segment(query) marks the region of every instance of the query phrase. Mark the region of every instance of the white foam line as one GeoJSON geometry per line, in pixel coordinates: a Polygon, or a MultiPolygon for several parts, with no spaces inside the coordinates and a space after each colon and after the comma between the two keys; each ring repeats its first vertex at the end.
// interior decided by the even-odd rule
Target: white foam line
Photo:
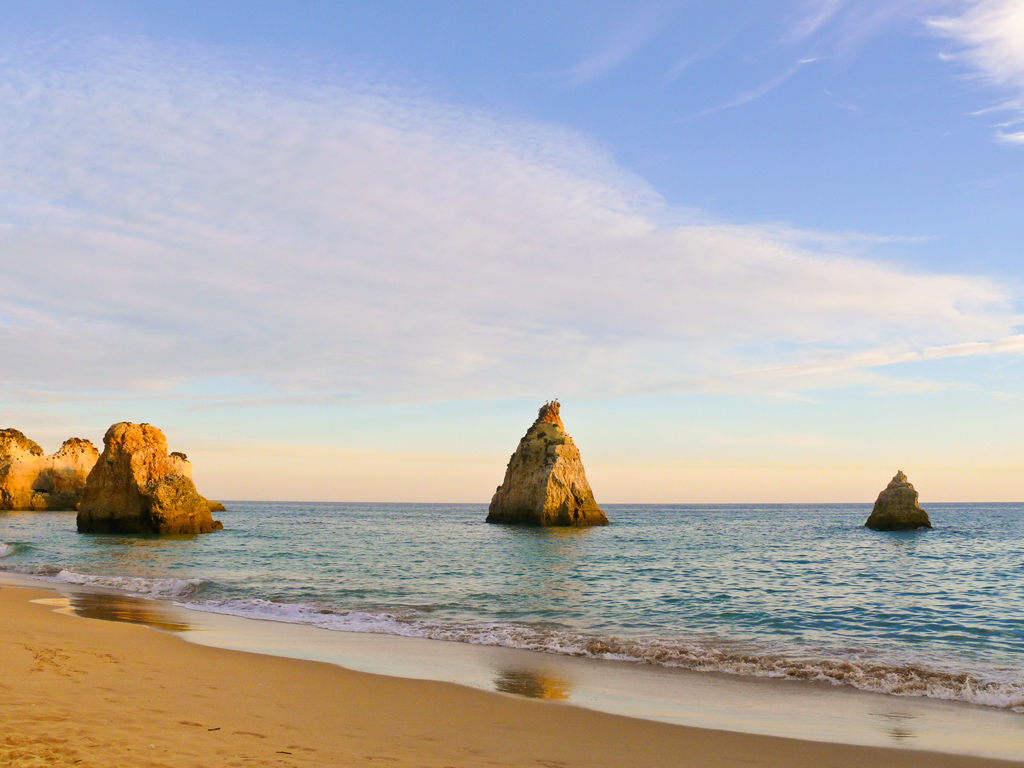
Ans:
{"type": "Polygon", "coordinates": [[[168,597],[183,598],[195,593],[204,582],[201,578],[186,579],[105,576],[83,574],[65,569],[54,575],[43,579],[69,584],[84,586],[100,586],[119,590],[132,595],[154,597],[168,597]]]}
{"type": "Polygon", "coordinates": [[[889,695],[946,699],[1024,712],[1024,685],[1020,682],[984,682],[966,674],[954,674],[912,666],[898,666],[837,659],[797,660],[775,655],[727,651],[690,642],[631,639],[615,637],[594,638],[568,631],[543,630],[524,626],[497,624],[463,625],[404,620],[391,614],[366,612],[332,613],[311,605],[274,603],[265,599],[181,604],[186,608],[256,619],[305,624],[337,631],[388,634],[593,658],[626,661],[698,671],[710,671],[784,679],[821,681],[889,695]]]}
{"type": "Polygon", "coordinates": [[[566,630],[555,630],[512,624],[451,624],[405,619],[388,613],[364,611],[337,612],[308,604],[288,604],[259,599],[214,601],[194,599],[205,582],[201,579],[153,578],[89,575],[64,569],[56,573],[34,575],[42,580],[84,586],[101,586],[141,597],[170,599],[183,608],[254,619],[303,624],[336,631],[383,634],[441,640],[598,659],[617,660],[698,671],[713,671],[739,675],[826,682],[889,695],[944,699],[1024,712],[1024,681],[982,681],[968,674],[943,672],[922,666],[900,665],[845,659],[796,659],[777,654],[730,650],[688,641],[589,636],[566,630]]]}

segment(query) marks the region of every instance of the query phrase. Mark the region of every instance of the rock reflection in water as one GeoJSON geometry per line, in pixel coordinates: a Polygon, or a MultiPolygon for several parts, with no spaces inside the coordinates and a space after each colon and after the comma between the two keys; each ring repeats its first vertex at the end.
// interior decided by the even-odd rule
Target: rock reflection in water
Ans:
{"type": "Polygon", "coordinates": [[[162,630],[175,632],[189,630],[192,626],[176,612],[168,609],[156,602],[105,593],[80,592],[70,595],[68,599],[69,605],[76,615],[86,618],[141,624],[162,630]]]}
{"type": "Polygon", "coordinates": [[[881,719],[885,727],[885,732],[896,741],[900,742],[918,737],[912,727],[913,721],[917,719],[915,715],[899,712],[888,712],[886,713],[876,713],[871,716],[881,719]]]}
{"type": "Polygon", "coordinates": [[[555,701],[563,701],[567,700],[571,691],[571,684],[566,681],[536,670],[520,669],[506,669],[497,671],[494,680],[494,686],[497,691],[514,694],[531,698],[555,701]]]}
{"type": "Polygon", "coordinates": [[[564,605],[578,603],[580,584],[578,576],[582,564],[586,563],[592,550],[590,544],[601,531],[596,527],[554,527],[542,528],[529,526],[520,528],[514,527],[506,533],[512,548],[508,559],[521,565],[516,579],[505,581],[504,597],[517,605],[521,594],[529,594],[535,602],[534,610],[542,618],[557,618],[564,605]]]}
{"type": "Polygon", "coordinates": [[[138,572],[140,567],[153,566],[167,560],[179,557],[200,535],[196,534],[167,534],[163,535],[145,534],[122,535],[118,534],[98,534],[90,542],[95,549],[95,554],[103,560],[109,561],[111,567],[123,568],[127,572],[138,572]]]}

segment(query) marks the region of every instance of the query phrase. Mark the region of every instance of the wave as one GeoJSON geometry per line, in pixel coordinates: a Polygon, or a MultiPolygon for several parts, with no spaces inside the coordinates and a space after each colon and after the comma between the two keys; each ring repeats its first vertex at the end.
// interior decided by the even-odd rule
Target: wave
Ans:
{"type": "Polygon", "coordinates": [[[6,557],[13,554],[18,550],[16,545],[7,544],[1,541],[0,542],[0,558],[6,557]]]}
{"type": "Polygon", "coordinates": [[[54,574],[41,576],[46,580],[75,585],[104,587],[121,591],[136,596],[160,598],[175,598],[180,599],[196,596],[207,582],[198,578],[182,579],[108,576],[84,574],[62,568],[54,574]]]}
{"type": "Polygon", "coordinates": [[[310,604],[289,604],[257,599],[224,601],[186,602],[181,605],[192,609],[257,619],[306,624],[330,630],[406,636],[599,659],[625,661],[681,669],[794,680],[826,682],[889,695],[943,699],[1024,712],[1024,683],[982,680],[969,673],[946,672],[916,665],[889,664],[837,658],[796,658],[777,653],[739,652],[697,642],[587,635],[570,631],[509,624],[444,624],[402,618],[391,614],[359,611],[341,612],[310,604]]]}

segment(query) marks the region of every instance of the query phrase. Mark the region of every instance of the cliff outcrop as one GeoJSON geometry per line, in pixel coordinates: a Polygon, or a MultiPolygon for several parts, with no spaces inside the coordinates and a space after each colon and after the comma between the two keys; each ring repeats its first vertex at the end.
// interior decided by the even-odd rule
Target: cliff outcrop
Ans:
{"type": "Polygon", "coordinates": [[[491,500],[486,521],[490,523],[521,524],[543,526],[575,526],[608,525],[607,517],[597,505],[585,474],[579,451],[571,438],[566,432],[560,416],[560,407],[557,400],[541,406],[537,419],[524,436],[509,461],[503,481],[491,500]]]}
{"type": "Polygon", "coordinates": [[[104,450],[89,475],[77,519],[78,531],[96,533],[204,533],[221,529],[223,524],[212,519],[211,510],[214,505],[198,493],[192,480],[191,464],[183,453],[168,454],[166,439],[160,430],[150,425],[122,422],[110,426],[104,437],[104,450]]]}
{"type": "Polygon", "coordinates": [[[55,454],[46,456],[40,446],[16,429],[2,429],[0,433],[0,509],[17,510],[74,510],[81,500],[88,475],[98,459],[99,453],[90,441],[70,437],[55,454]]]}
{"type": "Polygon", "coordinates": [[[918,504],[918,493],[902,471],[898,471],[888,485],[878,496],[871,514],[865,524],[869,528],[882,531],[903,530],[932,527],[927,513],[918,504]]]}

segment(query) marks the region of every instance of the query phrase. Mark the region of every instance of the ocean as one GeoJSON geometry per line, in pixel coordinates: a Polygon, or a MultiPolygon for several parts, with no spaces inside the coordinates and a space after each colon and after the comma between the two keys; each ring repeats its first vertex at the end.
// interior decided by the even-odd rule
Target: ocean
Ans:
{"type": "Polygon", "coordinates": [[[870,505],[606,505],[610,528],[540,529],[486,525],[486,505],[231,502],[219,516],[226,530],[201,536],[78,535],[73,513],[0,512],[0,569],[53,583],[104,587],[201,611],[309,625],[337,631],[407,636],[633,663],[746,676],[822,681],[895,696],[925,696],[1024,712],[1024,504],[931,504],[932,530],[877,533],[863,527],[870,505]]]}

